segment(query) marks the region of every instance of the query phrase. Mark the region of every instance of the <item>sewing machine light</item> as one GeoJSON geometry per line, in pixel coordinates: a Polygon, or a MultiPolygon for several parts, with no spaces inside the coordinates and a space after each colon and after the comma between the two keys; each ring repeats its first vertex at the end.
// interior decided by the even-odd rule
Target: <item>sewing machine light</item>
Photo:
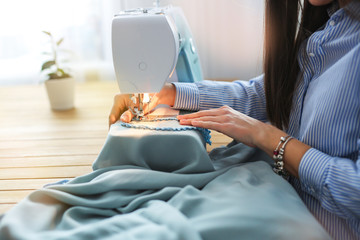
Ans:
{"type": "Polygon", "coordinates": [[[143,99],[143,103],[149,103],[150,101],[150,97],[149,93],[144,93],[143,99]]]}

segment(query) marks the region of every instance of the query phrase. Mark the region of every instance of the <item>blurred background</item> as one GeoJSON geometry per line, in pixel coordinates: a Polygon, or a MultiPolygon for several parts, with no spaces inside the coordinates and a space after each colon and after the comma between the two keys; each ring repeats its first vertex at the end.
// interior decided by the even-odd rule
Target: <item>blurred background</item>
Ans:
{"type": "MultiPolygon", "coordinates": [[[[40,74],[41,64],[49,58],[42,53],[51,49],[47,36],[42,31],[49,31],[57,38],[64,38],[62,46],[65,50],[61,56],[66,62],[66,67],[69,68],[77,81],[114,81],[115,77],[112,63],[111,44],[111,22],[114,15],[121,10],[133,8],[153,6],[153,0],[12,0],[0,2],[0,85],[38,84],[45,77],[40,74]]],[[[205,79],[231,80],[236,79],[249,79],[262,73],[263,27],[264,0],[164,0],[159,3],[165,5],[171,4],[182,8],[188,20],[198,48],[205,79]]]]}

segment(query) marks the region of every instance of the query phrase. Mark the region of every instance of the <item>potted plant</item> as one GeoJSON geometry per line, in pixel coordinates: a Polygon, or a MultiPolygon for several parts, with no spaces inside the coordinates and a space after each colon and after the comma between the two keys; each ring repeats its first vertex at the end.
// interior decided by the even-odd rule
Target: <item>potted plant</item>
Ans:
{"type": "Polygon", "coordinates": [[[62,38],[56,41],[52,34],[46,31],[42,31],[50,38],[51,48],[51,52],[45,52],[44,54],[51,56],[51,59],[43,63],[41,68],[41,72],[47,75],[47,79],[45,80],[45,84],[47,92],[51,107],[54,110],[66,110],[74,108],[74,104],[75,84],[74,78],[66,71],[60,67],[59,56],[60,50],[61,52],[60,46],[64,39],[62,38]]]}

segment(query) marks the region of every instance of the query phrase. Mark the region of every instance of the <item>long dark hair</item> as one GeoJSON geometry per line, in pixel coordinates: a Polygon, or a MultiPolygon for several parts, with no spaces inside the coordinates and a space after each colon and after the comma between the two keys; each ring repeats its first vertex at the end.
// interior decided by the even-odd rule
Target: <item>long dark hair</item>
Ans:
{"type": "Polygon", "coordinates": [[[287,129],[289,122],[289,118],[293,102],[293,98],[300,71],[297,59],[300,44],[316,30],[326,23],[329,18],[327,11],[328,6],[315,7],[308,3],[308,0],[304,0],[303,5],[301,0],[266,0],[265,25],[264,79],[265,87],[267,115],[272,124],[281,129],[287,129]],[[301,17],[301,23],[298,22],[301,17]]]}

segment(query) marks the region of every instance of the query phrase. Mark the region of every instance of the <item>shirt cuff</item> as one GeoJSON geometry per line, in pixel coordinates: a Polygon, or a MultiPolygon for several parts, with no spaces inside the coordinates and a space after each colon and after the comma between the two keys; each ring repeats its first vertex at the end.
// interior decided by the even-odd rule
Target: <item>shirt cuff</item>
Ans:
{"type": "Polygon", "coordinates": [[[174,108],[192,111],[198,111],[199,109],[199,90],[195,83],[184,83],[174,82],[172,83],[176,88],[176,96],[174,106],[174,108]]]}
{"type": "Polygon", "coordinates": [[[328,163],[331,157],[324,153],[313,148],[310,148],[304,155],[300,163],[298,172],[301,184],[302,190],[308,193],[313,196],[319,200],[323,194],[325,184],[325,180],[327,175],[328,169],[328,163]]]}

